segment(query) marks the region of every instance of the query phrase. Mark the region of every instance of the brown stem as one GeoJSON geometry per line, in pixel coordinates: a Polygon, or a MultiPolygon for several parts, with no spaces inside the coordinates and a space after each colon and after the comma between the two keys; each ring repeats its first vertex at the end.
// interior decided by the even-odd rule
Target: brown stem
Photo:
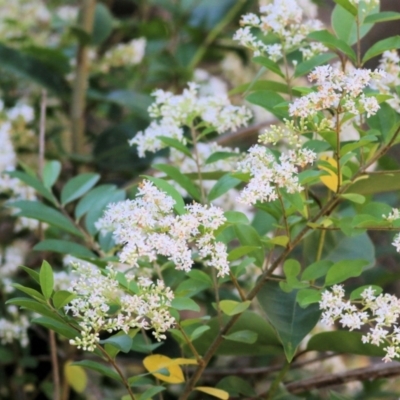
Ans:
{"type": "Polygon", "coordinates": [[[313,389],[324,388],[331,386],[347,383],[347,382],[358,381],[386,378],[392,377],[400,375],[400,363],[394,363],[388,364],[384,363],[379,363],[363,368],[355,369],[351,371],[347,371],[342,373],[325,375],[287,384],[285,389],[294,394],[298,394],[307,392],[313,389]]]}
{"type": "Polygon", "coordinates": [[[52,371],[54,389],[53,390],[53,399],[56,400],[60,400],[60,392],[61,394],[60,387],[61,389],[60,381],[60,377],[59,364],[57,354],[57,345],[56,341],[55,332],[51,330],[49,330],[49,341],[51,357],[52,371]]]}
{"type": "Polygon", "coordinates": [[[184,330],[178,322],[176,325],[178,329],[182,334],[185,340],[192,352],[196,359],[199,365],[203,363],[203,361],[201,357],[194,346],[193,346],[192,342],[184,330]]]}
{"type": "MultiPolygon", "coordinates": [[[[76,60],[75,79],[73,85],[73,89],[71,103],[71,119],[72,141],[72,151],[76,154],[84,154],[84,150],[85,140],[84,136],[85,130],[84,114],[86,103],[86,93],[88,81],[88,68],[89,66],[88,47],[87,43],[80,42],[77,51],[76,60]]],[[[94,16],[96,4],[96,0],[82,0],[81,19],[80,28],[91,37],[93,26],[94,16]]]]}
{"type": "Polygon", "coordinates": [[[100,345],[97,345],[97,348],[100,350],[107,360],[113,367],[120,377],[132,400],[136,400],[134,395],[127,380],[117,364],[108,354],[100,345]]]}

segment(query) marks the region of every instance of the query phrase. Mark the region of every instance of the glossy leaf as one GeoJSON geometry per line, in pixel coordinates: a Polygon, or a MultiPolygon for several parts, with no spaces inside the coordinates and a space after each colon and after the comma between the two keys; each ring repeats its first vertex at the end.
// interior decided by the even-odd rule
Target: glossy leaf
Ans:
{"type": "Polygon", "coordinates": [[[191,152],[188,148],[188,147],[178,140],[167,136],[158,136],[157,138],[161,140],[164,144],[170,147],[174,148],[184,154],[190,158],[194,158],[191,152]]]}
{"type": "Polygon", "coordinates": [[[263,66],[274,73],[283,78],[285,78],[285,76],[280,67],[279,64],[264,56],[257,56],[253,58],[254,62],[263,66]]]}
{"type": "Polygon", "coordinates": [[[49,317],[41,317],[37,318],[34,318],[31,322],[39,324],[51,330],[52,330],[68,339],[74,339],[78,336],[79,332],[74,329],[67,324],[65,323],[49,317]]]}
{"type": "Polygon", "coordinates": [[[37,201],[30,201],[23,200],[10,203],[12,207],[14,207],[20,210],[15,214],[18,216],[22,216],[44,222],[70,233],[76,235],[74,236],[82,237],[82,233],[75,226],[70,220],[58,211],[37,201]]]}
{"type": "Polygon", "coordinates": [[[59,290],[54,293],[52,299],[54,307],[57,309],[63,308],[66,305],[72,300],[77,297],[77,295],[68,291],[64,290],[59,290]]]}
{"type": "Polygon", "coordinates": [[[66,183],[61,192],[61,201],[63,205],[65,205],[79,198],[89,191],[98,181],[101,177],[97,174],[91,173],[85,173],[77,176],[71,179],[66,183]]]}
{"type": "Polygon", "coordinates": [[[351,277],[355,277],[359,276],[362,272],[364,267],[368,265],[368,261],[364,260],[343,260],[334,264],[329,270],[326,276],[325,283],[326,286],[330,286],[344,281],[351,277]]]}
{"type": "Polygon", "coordinates": [[[51,161],[47,161],[43,169],[43,183],[46,188],[49,189],[52,187],[57,180],[60,174],[62,166],[61,163],[57,160],[53,160],[51,161]]]}
{"type": "Polygon", "coordinates": [[[348,0],[334,0],[334,2],[342,7],[353,15],[354,17],[357,16],[358,11],[356,7],[348,0]]]}
{"type": "Polygon", "coordinates": [[[233,177],[229,174],[226,174],[218,180],[209,193],[208,196],[209,201],[212,201],[218,198],[223,195],[231,189],[239,185],[242,182],[238,179],[233,177]]]}
{"type": "Polygon", "coordinates": [[[99,199],[103,198],[111,193],[116,191],[117,187],[114,185],[101,185],[96,187],[91,190],[80,199],[75,208],[75,219],[79,219],[99,203],[99,199]]]}
{"type": "Polygon", "coordinates": [[[383,12],[376,13],[368,16],[364,19],[364,23],[367,24],[372,24],[396,20],[400,19],[400,13],[392,11],[385,11],[383,12]]]}
{"type": "Polygon", "coordinates": [[[197,201],[201,201],[201,194],[199,188],[192,181],[192,180],[185,175],[177,168],[171,165],[165,164],[156,164],[152,166],[158,170],[163,172],[169,177],[174,180],[177,184],[187,191],[187,193],[197,201]]]}
{"type": "Polygon", "coordinates": [[[297,65],[295,71],[295,77],[297,77],[304,76],[310,72],[316,67],[327,63],[331,60],[338,56],[337,55],[333,53],[322,53],[324,54],[319,54],[311,58],[298,64],[297,65]]]}
{"type": "Polygon", "coordinates": [[[356,62],[356,56],[353,49],[345,42],[337,38],[326,30],[317,31],[311,32],[308,36],[309,38],[320,42],[335,52],[339,50],[343,53],[348,56],[348,58],[354,62],[356,62]]]}
{"type": "Polygon", "coordinates": [[[110,337],[106,339],[100,341],[101,344],[109,344],[115,347],[120,351],[127,353],[130,351],[132,346],[133,340],[128,334],[123,333],[121,334],[117,334],[110,337]]]}
{"type": "Polygon", "coordinates": [[[174,384],[178,384],[184,382],[185,380],[181,367],[173,362],[174,360],[166,356],[159,354],[155,354],[146,357],[143,361],[143,364],[147,371],[148,371],[158,379],[164,382],[174,384]],[[168,371],[168,375],[156,372],[165,369],[168,371]]]}
{"type": "Polygon", "coordinates": [[[46,199],[50,201],[51,203],[56,204],[56,200],[54,196],[48,188],[34,176],[33,176],[22,171],[11,171],[6,173],[13,178],[16,178],[23,182],[34,189],[42,196],[46,199]]]}
{"type": "Polygon", "coordinates": [[[231,316],[242,313],[248,308],[250,307],[251,301],[238,302],[237,301],[229,300],[224,300],[220,301],[219,306],[222,311],[225,315],[231,316]]]}
{"type": "Polygon", "coordinates": [[[254,332],[249,330],[243,330],[241,331],[237,331],[233,333],[227,335],[223,335],[224,339],[232,341],[250,344],[256,343],[258,335],[254,332]]]}
{"type": "Polygon", "coordinates": [[[104,376],[108,377],[114,380],[121,382],[121,379],[119,375],[112,369],[98,362],[93,361],[89,360],[84,360],[80,361],[77,361],[72,363],[71,365],[84,367],[85,368],[93,370],[99,373],[104,376]]]}
{"type": "Polygon", "coordinates": [[[113,27],[113,19],[112,15],[107,7],[101,3],[97,3],[95,9],[93,26],[92,35],[92,39],[91,41],[93,45],[98,45],[104,42],[110,35],[112,31],[113,27]]]}
{"type": "Polygon", "coordinates": [[[46,251],[55,252],[63,254],[68,254],[76,257],[95,258],[96,256],[95,254],[85,247],[79,244],[72,242],[63,240],[51,239],[45,239],[34,246],[33,250],[40,251],[46,251]]]}
{"type": "Polygon", "coordinates": [[[305,309],[301,308],[297,302],[297,291],[295,290],[287,294],[281,290],[278,283],[270,281],[266,283],[258,293],[257,298],[267,317],[273,327],[275,328],[284,348],[286,357],[289,363],[293,358],[297,348],[300,343],[304,338],[314,327],[318,321],[321,313],[317,304],[313,304],[305,309]]]}
{"type": "Polygon", "coordinates": [[[210,387],[206,387],[202,386],[200,387],[196,387],[193,389],[210,395],[219,399],[226,400],[230,399],[229,398],[229,393],[223,390],[210,387]]]}
{"type": "Polygon", "coordinates": [[[386,354],[383,349],[377,346],[367,343],[362,343],[362,333],[358,332],[343,331],[339,330],[340,331],[325,332],[319,333],[313,336],[309,341],[307,345],[307,350],[312,351],[326,352],[331,351],[342,354],[352,354],[376,357],[382,357],[386,354]]]}
{"type": "Polygon", "coordinates": [[[198,312],[200,311],[200,308],[198,304],[193,300],[189,298],[181,297],[175,297],[172,301],[170,306],[178,310],[188,310],[198,312]]]}
{"type": "Polygon", "coordinates": [[[263,264],[264,260],[264,252],[261,240],[256,230],[252,226],[248,225],[240,224],[236,224],[234,227],[236,235],[242,246],[256,246],[261,248],[260,250],[256,250],[248,254],[256,258],[256,263],[259,267],[263,264]]]}
{"type": "Polygon", "coordinates": [[[377,56],[388,50],[394,50],[400,48],[400,35],[396,35],[398,36],[391,37],[377,42],[369,48],[365,54],[362,60],[362,63],[364,63],[372,58],[377,56]]]}
{"type": "Polygon", "coordinates": [[[41,289],[43,294],[47,301],[51,296],[53,291],[54,281],[53,271],[51,266],[50,265],[47,261],[43,261],[42,265],[41,266],[39,274],[40,282],[41,289]]]}
{"type": "Polygon", "coordinates": [[[88,378],[86,372],[82,367],[77,365],[73,365],[71,361],[67,361],[64,365],[64,376],[66,381],[72,389],[78,393],[83,393],[87,385],[88,378]]]}

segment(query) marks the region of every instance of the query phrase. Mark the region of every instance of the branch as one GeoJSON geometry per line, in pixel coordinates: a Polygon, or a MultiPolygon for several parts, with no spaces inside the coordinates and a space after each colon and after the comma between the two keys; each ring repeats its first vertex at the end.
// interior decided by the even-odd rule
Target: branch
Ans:
{"type": "MultiPolygon", "coordinates": [[[[76,58],[76,62],[75,79],[73,85],[73,90],[71,102],[71,118],[72,140],[71,148],[74,153],[81,155],[84,151],[84,135],[85,129],[84,114],[86,103],[86,95],[88,76],[88,45],[85,43],[80,43],[78,47],[76,58]]],[[[83,0],[82,4],[81,19],[81,24],[80,28],[84,31],[91,37],[93,26],[94,16],[96,4],[96,0],[83,0]]]]}
{"type": "Polygon", "coordinates": [[[324,388],[349,382],[356,381],[361,381],[382,378],[388,378],[400,375],[400,363],[394,363],[388,364],[384,363],[380,363],[363,368],[355,369],[351,371],[347,371],[342,373],[325,375],[287,384],[285,389],[294,394],[298,394],[309,391],[313,389],[324,388]]]}

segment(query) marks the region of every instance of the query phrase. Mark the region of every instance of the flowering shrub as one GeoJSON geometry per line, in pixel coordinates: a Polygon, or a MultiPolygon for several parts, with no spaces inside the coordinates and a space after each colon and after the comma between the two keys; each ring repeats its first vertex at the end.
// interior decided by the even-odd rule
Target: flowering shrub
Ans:
{"type": "MultiPolygon", "coordinates": [[[[36,59],[31,50],[24,54],[19,46],[37,46],[44,40],[24,18],[21,22],[28,34],[14,44],[18,31],[10,31],[12,47],[0,47],[0,51],[54,71],[53,79],[47,82],[34,68],[24,72],[49,91],[63,87],[56,102],[44,92],[35,94],[41,106],[37,116],[28,101],[1,108],[0,137],[4,147],[0,154],[0,189],[5,202],[4,215],[13,222],[9,241],[2,251],[1,290],[7,300],[0,321],[0,342],[4,345],[21,343],[21,354],[28,354],[30,326],[49,339],[53,374],[50,398],[63,399],[90,392],[86,370],[94,371],[116,383],[114,387],[104,382],[99,386],[107,398],[136,399],[167,398],[258,398],[277,399],[314,398],[345,399],[346,391],[325,393],[306,370],[299,372],[294,368],[319,361],[323,353],[381,357],[385,363],[400,359],[399,301],[374,271],[384,274],[375,257],[375,245],[368,233],[375,231],[389,231],[392,253],[400,252],[397,162],[390,155],[400,141],[398,36],[380,40],[362,54],[360,41],[376,23],[400,19],[400,13],[380,11],[379,1],[336,0],[330,28],[316,19],[309,2],[292,0],[261,2],[260,13],[244,13],[230,46],[243,46],[254,54],[253,62],[262,68],[252,81],[226,92],[226,83],[202,70],[193,71],[219,32],[212,30],[199,52],[192,54],[184,40],[176,55],[192,68],[185,70],[189,83],[171,80],[147,97],[146,90],[158,79],[151,62],[146,70],[147,56],[154,55],[161,42],[142,32],[116,44],[111,33],[116,22],[105,5],[83,3],[80,28],[73,25],[78,11],[67,6],[38,9],[65,62],[62,77],[55,74],[53,64],[40,64],[50,55],[43,50],[36,59]],[[101,138],[94,145],[93,157],[86,153],[84,114],[95,108],[93,119],[101,125],[106,116],[135,121],[133,134],[125,138],[125,126],[118,121],[120,131],[88,132],[101,138]],[[251,132],[255,107],[261,107],[269,121],[250,146],[232,144],[234,136],[251,132]],[[40,124],[38,165],[24,160],[17,164],[17,155],[33,152],[30,127],[36,117],[40,124]],[[118,153],[112,161],[129,154],[144,175],[105,163],[107,151],[118,153]],[[26,238],[43,260],[40,268],[21,267],[29,249],[26,238]],[[72,97],[70,133],[58,113],[72,97]],[[114,89],[116,81],[130,82],[137,72],[136,90],[114,89]],[[72,135],[68,152],[56,134],[64,129],[72,135]],[[74,36],[77,40],[77,58],[65,60],[74,36]],[[255,366],[268,378],[268,386],[258,384],[255,366]],[[366,63],[377,56],[381,57],[377,69],[366,69],[366,63]],[[106,165],[103,176],[94,172],[106,165]],[[109,26],[107,36],[98,26],[109,26]],[[216,81],[217,93],[209,84],[216,81]],[[96,22],[88,27],[89,16],[96,22]],[[128,116],[120,111],[130,107],[128,116]]],[[[376,369],[354,373],[357,381],[376,377],[376,369]]],[[[365,387],[358,396],[372,396],[365,387]]],[[[180,39],[178,32],[171,43],[172,48],[180,39]]],[[[223,19],[212,29],[221,29],[223,19]]]]}

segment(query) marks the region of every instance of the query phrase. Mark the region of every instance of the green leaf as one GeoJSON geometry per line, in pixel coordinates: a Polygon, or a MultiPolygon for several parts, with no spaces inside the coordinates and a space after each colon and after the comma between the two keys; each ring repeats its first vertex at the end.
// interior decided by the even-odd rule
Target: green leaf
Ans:
{"type": "Polygon", "coordinates": [[[239,398],[241,394],[244,396],[254,398],[252,397],[257,397],[256,393],[251,384],[247,381],[243,379],[236,376],[228,376],[221,379],[216,386],[218,388],[227,391],[232,397],[239,398]]]}
{"type": "Polygon", "coordinates": [[[20,266],[20,268],[24,270],[25,272],[29,274],[29,276],[39,284],[40,284],[40,280],[39,273],[36,271],[30,268],[24,266],[20,266]]]}
{"type": "Polygon", "coordinates": [[[346,55],[354,62],[356,62],[356,57],[355,53],[351,47],[345,42],[337,38],[326,30],[322,30],[320,31],[316,31],[312,32],[307,36],[311,39],[318,41],[322,43],[327,47],[336,52],[339,50],[346,55]]]}
{"type": "Polygon", "coordinates": [[[321,292],[317,290],[313,289],[305,288],[304,289],[300,289],[297,293],[296,301],[297,301],[302,308],[306,307],[311,304],[316,303],[318,303],[321,299],[321,292]]]}
{"type": "Polygon", "coordinates": [[[71,327],[67,324],[63,322],[57,320],[53,318],[47,317],[40,317],[32,320],[32,323],[36,323],[41,325],[49,329],[54,331],[59,334],[69,339],[75,339],[79,334],[79,332],[71,327]]]}
{"type": "Polygon", "coordinates": [[[297,277],[299,274],[301,270],[301,266],[299,262],[297,260],[293,259],[289,259],[285,261],[283,268],[285,275],[288,278],[293,277],[297,277]]]}
{"type": "Polygon", "coordinates": [[[59,97],[68,97],[70,91],[67,83],[62,76],[37,58],[31,55],[25,54],[15,49],[6,46],[0,43],[0,67],[4,70],[15,76],[26,79],[29,81],[34,82],[47,89],[55,95],[59,97]]]}
{"type": "Polygon", "coordinates": [[[53,294],[52,299],[53,304],[56,309],[60,309],[62,308],[75,298],[77,297],[77,295],[73,293],[69,292],[65,290],[61,290],[57,291],[53,294]]]}
{"type": "Polygon", "coordinates": [[[222,312],[227,315],[231,316],[242,313],[250,307],[251,301],[237,302],[238,301],[228,300],[224,300],[220,301],[219,306],[222,312]]]}
{"type": "Polygon", "coordinates": [[[57,160],[53,160],[51,161],[47,161],[43,169],[43,183],[46,188],[49,189],[52,187],[57,180],[60,174],[62,166],[61,163],[57,160]]]}
{"type": "Polygon", "coordinates": [[[307,345],[307,350],[312,351],[327,352],[331,351],[336,353],[345,354],[352,354],[376,357],[382,357],[386,354],[383,349],[368,343],[362,343],[362,338],[363,334],[358,332],[341,331],[324,332],[320,333],[313,336],[309,341],[307,345]]]}
{"type": "Polygon", "coordinates": [[[41,195],[52,203],[56,205],[56,200],[54,196],[48,188],[41,182],[35,177],[24,172],[20,171],[11,171],[7,172],[7,174],[12,177],[18,179],[34,189],[41,195]]]}
{"type": "Polygon", "coordinates": [[[162,179],[150,176],[148,176],[144,175],[143,177],[152,182],[161,190],[163,191],[170,196],[175,200],[175,205],[174,207],[177,213],[181,215],[185,213],[186,212],[185,208],[185,204],[179,192],[171,185],[166,181],[162,179]]]}
{"type": "Polygon", "coordinates": [[[365,197],[359,194],[351,193],[347,193],[345,194],[341,194],[340,197],[351,201],[358,204],[362,204],[366,201],[365,197]]]}
{"type": "Polygon", "coordinates": [[[256,258],[256,264],[261,267],[264,261],[264,252],[262,242],[256,230],[252,226],[243,224],[235,224],[234,229],[237,237],[239,241],[242,246],[253,246],[260,247],[260,250],[256,250],[250,253],[250,255],[256,258]]]}
{"type": "Polygon", "coordinates": [[[163,386],[153,386],[148,389],[145,390],[138,398],[138,400],[146,400],[154,398],[157,394],[167,389],[163,386]]]}
{"type": "Polygon", "coordinates": [[[350,186],[349,190],[365,195],[367,195],[379,193],[392,192],[400,189],[400,172],[391,172],[389,171],[385,174],[366,174],[367,179],[360,180],[350,186]]]}
{"type": "Polygon", "coordinates": [[[200,311],[200,308],[198,304],[193,300],[189,298],[181,297],[175,297],[172,301],[170,306],[178,310],[188,310],[198,312],[200,311]]]}
{"type": "Polygon", "coordinates": [[[400,13],[392,11],[387,11],[385,12],[381,12],[377,13],[367,16],[364,20],[364,24],[373,24],[378,23],[400,19],[400,13]]]}
{"type": "Polygon", "coordinates": [[[45,239],[33,247],[34,251],[48,251],[55,252],[63,254],[68,254],[78,258],[80,257],[91,258],[95,258],[96,256],[95,254],[85,247],[79,244],[72,242],[64,240],[50,239],[45,239]]]}
{"type": "Polygon", "coordinates": [[[101,375],[106,376],[114,380],[121,382],[121,378],[120,377],[115,371],[108,367],[100,363],[94,361],[88,360],[84,360],[80,361],[74,362],[70,365],[76,365],[99,372],[101,375]]]}
{"type": "Polygon", "coordinates": [[[283,78],[285,78],[285,76],[280,67],[277,63],[264,56],[258,56],[253,58],[254,62],[263,66],[269,70],[275,73],[279,76],[283,78]]]}
{"type": "Polygon", "coordinates": [[[368,288],[372,288],[374,291],[374,295],[377,296],[381,294],[383,290],[381,287],[374,285],[364,285],[352,291],[350,296],[350,300],[356,300],[361,299],[361,294],[364,290],[368,288]]]}
{"type": "Polygon", "coordinates": [[[91,190],[80,199],[75,208],[75,219],[79,219],[97,205],[100,198],[103,198],[111,193],[116,191],[117,187],[114,185],[101,185],[96,187],[91,190]]]}
{"type": "Polygon", "coordinates": [[[62,321],[61,317],[59,317],[52,311],[48,305],[44,304],[32,299],[24,297],[17,297],[11,299],[6,302],[6,304],[12,304],[31,311],[38,313],[38,314],[62,321]]]}
{"type": "Polygon", "coordinates": [[[48,262],[47,261],[43,261],[40,270],[39,274],[40,280],[40,286],[43,294],[46,299],[46,300],[50,299],[53,292],[54,280],[53,272],[52,268],[48,262]]]}
{"type": "Polygon", "coordinates": [[[112,31],[113,27],[113,19],[112,15],[109,10],[105,5],[101,3],[97,3],[95,10],[93,26],[92,35],[92,39],[91,41],[93,45],[98,45],[104,42],[110,35],[112,31]]]}
{"type": "Polygon", "coordinates": [[[379,5],[376,6],[369,10],[367,14],[366,14],[363,6],[359,7],[359,20],[361,21],[361,25],[358,29],[356,18],[349,12],[341,6],[337,5],[332,12],[331,21],[332,26],[337,37],[345,42],[350,45],[356,44],[358,37],[361,39],[372,29],[373,25],[374,24],[362,22],[364,18],[379,12],[379,5]]]}
{"type": "MultiPolygon", "coordinates": [[[[252,344],[242,343],[239,345],[232,341],[224,340],[217,350],[216,354],[221,355],[250,356],[248,355],[262,356],[260,355],[282,354],[282,347],[279,340],[270,324],[262,317],[256,313],[247,310],[240,315],[233,327],[229,331],[229,335],[238,331],[249,330],[257,334],[257,341],[252,344]]],[[[220,331],[220,319],[217,317],[211,319],[208,323],[209,330],[204,333],[201,337],[192,343],[200,354],[204,354],[213,342],[220,331]]],[[[223,325],[229,321],[230,317],[223,315],[222,319],[223,325]]]]}
{"type": "Polygon", "coordinates": [[[62,214],[56,210],[37,201],[31,201],[21,200],[10,203],[11,206],[16,208],[20,210],[16,215],[34,219],[47,223],[60,229],[75,235],[79,237],[83,237],[82,233],[75,226],[69,219],[62,214]]]}
{"type": "Polygon", "coordinates": [[[233,177],[229,174],[225,174],[227,175],[222,176],[213,187],[209,193],[208,196],[209,201],[213,201],[227,192],[231,189],[239,185],[242,182],[238,179],[233,177]]]}
{"type": "Polygon", "coordinates": [[[187,156],[193,160],[193,156],[189,149],[181,142],[179,140],[166,136],[158,136],[157,138],[161,140],[161,142],[162,142],[168,146],[174,148],[187,156]]]}
{"type": "Polygon", "coordinates": [[[398,36],[391,37],[377,42],[369,48],[367,52],[364,55],[362,61],[363,65],[364,63],[372,58],[381,54],[385,51],[400,48],[400,35],[396,35],[398,36]]]}
{"type": "Polygon", "coordinates": [[[246,98],[246,100],[253,104],[260,106],[269,111],[277,117],[281,119],[286,118],[290,118],[287,112],[283,110],[279,109],[275,109],[275,105],[276,106],[286,101],[284,98],[278,94],[272,91],[264,90],[266,91],[256,91],[250,94],[246,98]]]}
{"type": "MultiPolygon", "coordinates": [[[[248,83],[243,84],[236,87],[228,93],[231,95],[244,93],[258,91],[268,90],[281,93],[287,94],[291,93],[287,85],[287,84],[275,81],[258,79],[258,80],[248,83]]],[[[300,96],[302,93],[295,88],[291,88],[292,94],[295,96],[300,96]]]]}
{"type": "Polygon", "coordinates": [[[303,272],[301,278],[303,280],[312,281],[326,275],[326,274],[333,264],[333,262],[328,260],[321,260],[316,262],[309,265],[303,272]]]}
{"type": "Polygon", "coordinates": [[[360,276],[362,272],[364,267],[368,265],[368,261],[364,260],[343,260],[334,264],[329,270],[326,276],[325,282],[325,286],[330,286],[342,282],[351,277],[355,277],[360,276]]]}
{"type": "Polygon", "coordinates": [[[224,214],[225,218],[226,218],[228,223],[233,224],[249,224],[249,220],[247,216],[244,213],[236,211],[225,211],[224,214]]]}
{"type": "Polygon", "coordinates": [[[228,255],[228,261],[232,262],[256,250],[260,249],[260,247],[256,246],[240,246],[230,251],[228,255]]]}
{"type": "Polygon", "coordinates": [[[240,330],[242,331],[237,331],[233,333],[227,335],[223,335],[224,339],[236,342],[246,343],[249,344],[253,344],[257,341],[258,335],[257,333],[249,330],[240,330]]]}
{"type": "Polygon", "coordinates": [[[321,313],[317,304],[313,304],[305,309],[301,308],[297,302],[297,291],[295,290],[287,294],[281,290],[278,283],[270,281],[265,284],[258,293],[257,298],[269,321],[276,330],[279,337],[284,347],[286,357],[289,363],[293,358],[297,348],[300,343],[304,338],[314,327],[318,321],[321,313]]]}
{"type": "Polygon", "coordinates": [[[34,289],[15,283],[11,284],[14,288],[23,292],[42,303],[46,303],[45,298],[41,293],[34,289]]]}
{"type": "Polygon", "coordinates": [[[120,351],[127,353],[130,351],[133,343],[133,339],[128,334],[122,333],[117,333],[117,334],[110,337],[106,339],[100,341],[101,344],[107,344],[111,345],[115,347],[120,351]]]}
{"type": "Polygon", "coordinates": [[[199,338],[206,332],[210,329],[210,327],[206,325],[204,325],[197,328],[192,332],[190,336],[190,340],[193,341],[199,338]]]}
{"type": "Polygon", "coordinates": [[[152,167],[163,172],[168,176],[174,180],[177,184],[187,191],[187,193],[197,201],[201,201],[201,194],[199,189],[192,181],[192,180],[180,172],[179,169],[171,165],[165,164],[156,164],[152,167]]]}
{"type": "Polygon", "coordinates": [[[386,103],[380,104],[380,108],[377,113],[369,118],[367,122],[371,129],[376,129],[382,135],[386,143],[392,138],[394,133],[398,126],[399,117],[392,107],[386,103]]]}
{"type": "Polygon", "coordinates": [[[221,160],[233,157],[238,157],[238,153],[230,152],[215,152],[209,156],[205,162],[206,166],[207,164],[211,164],[221,160]]]}
{"type": "Polygon", "coordinates": [[[66,183],[61,192],[61,200],[63,206],[81,197],[87,192],[97,183],[100,178],[99,174],[89,173],[85,173],[77,176],[71,179],[66,183]]]}
{"type": "Polygon", "coordinates": [[[337,55],[333,53],[324,53],[315,56],[308,60],[302,62],[297,65],[295,71],[295,77],[298,77],[306,75],[316,67],[327,63],[334,58],[338,56],[337,55]]]}
{"type": "Polygon", "coordinates": [[[358,11],[356,7],[348,0],[334,0],[334,2],[342,7],[350,13],[355,17],[357,16],[358,11]]]}

